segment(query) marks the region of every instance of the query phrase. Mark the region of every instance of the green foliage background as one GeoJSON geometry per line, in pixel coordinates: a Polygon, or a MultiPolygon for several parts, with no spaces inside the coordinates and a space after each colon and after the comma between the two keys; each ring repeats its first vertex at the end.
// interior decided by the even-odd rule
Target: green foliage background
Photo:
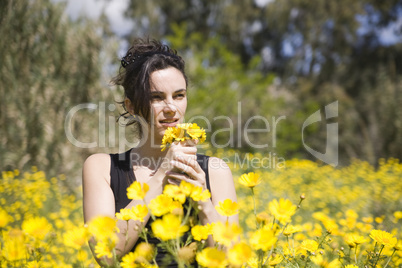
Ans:
{"type": "MultiPolygon", "coordinates": [[[[363,231],[367,237],[369,228],[392,230],[400,236],[399,224],[401,167],[397,159],[402,159],[402,31],[401,26],[402,2],[395,0],[344,0],[332,1],[310,0],[274,0],[263,6],[251,0],[218,1],[214,0],[189,0],[183,1],[163,0],[131,1],[125,15],[135,24],[129,36],[118,37],[110,30],[106,15],[94,20],[82,17],[72,21],[65,12],[66,3],[47,0],[2,0],[0,6],[0,172],[1,205],[14,217],[13,229],[31,215],[45,215],[55,227],[57,238],[82,223],[81,194],[80,184],[82,163],[88,155],[97,152],[121,152],[132,145],[122,141],[132,141],[132,129],[121,127],[116,122],[119,112],[116,102],[122,100],[122,90],[109,85],[110,78],[118,72],[121,44],[138,36],[158,38],[171,45],[185,58],[190,82],[187,120],[195,121],[207,129],[209,142],[216,145],[205,149],[207,153],[228,159],[235,178],[248,171],[260,173],[264,182],[256,191],[261,212],[272,198],[294,198],[303,192],[308,196],[303,205],[304,212],[295,219],[296,224],[314,224],[306,234],[313,239],[317,230],[323,229],[317,222],[327,229],[337,220],[338,239],[348,231],[363,231]],[[308,145],[321,152],[326,148],[326,123],[337,122],[339,126],[339,169],[302,159],[316,160],[304,149],[301,135],[303,122],[315,111],[334,101],[339,102],[339,116],[332,121],[312,125],[305,130],[308,145]],[[288,160],[286,169],[259,168],[238,166],[235,159],[249,156],[254,159],[274,159],[273,154],[288,160]],[[400,41],[385,45],[379,37],[381,31],[395,25],[400,28],[393,35],[400,41]],[[65,134],[68,127],[74,138],[84,143],[97,142],[97,146],[89,148],[75,147],[65,134]],[[97,108],[79,110],[67,128],[65,122],[71,109],[91,103],[97,108]],[[268,130],[244,136],[243,130],[248,121],[250,128],[268,130]],[[268,144],[266,148],[256,148],[249,143],[261,145],[268,144]],[[269,122],[269,131],[261,117],[269,122]]],[[[65,248],[63,239],[56,239],[45,258],[50,262],[79,263],[77,251],[65,248]]],[[[249,226],[254,217],[249,209],[252,202],[248,189],[237,188],[243,226],[249,226]]],[[[337,239],[331,249],[347,245],[337,239]]],[[[83,257],[89,264],[94,262],[89,254],[83,257]]]]}
{"type": "MultiPolygon", "coordinates": [[[[301,126],[310,114],[334,101],[339,101],[339,117],[334,121],[339,123],[339,164],[348,164],[353,157],[368,161],[375,166],[380,158],[402,157],[402,111],[399,107],[402,102],[402,42],[385,45],[380,41],[378,32],[401,21],[402,2],[398,1],[343,1],[330,2],[300,0],[274,1],[262,6],[253,1],[193,1],[130,1],[126,15],[135,25],[129,36],[124,37],[129,43],[136,36],[148,36],[161,39],[176,48],[185,59],[190,80],[188,120],[192,119],[209,130],[209,137],[222,147],[239,149],[244,152],[267,154],[274,153],[287,159],[295,157],[315,159],[304,149],[301,139],[301,126]],[[241,131],[252,116],[258,116],[268,119],[270,130],[265,132],[248,134],[249,142],[241,131]],[[258,150],[250,144],[268,145],[258,150]],[[285,119],[278,121],[275,132],[273,122],[281,117],[285,119]],[[284,45],[291,48],[289,53],[284,52],[284,45]]],[[[105,109],[106,125],[104,133],[100,130],[98,112],[101,106],[111,107],[121,100],[121,89],[109,86],[108,82],[117,71],[119,62],[118,47],[122,41],[111,32],[105,15],[93,20],[82,17],[72,21],[64,12],[66,4],[47,0],[4,0],[0,7],[0,164],[1,170],[26,169],[35,165],[53,175],[63,173],[79,180],[82,162],[91,152],[120,151],[128,146],[119,147],[119,127],[113,125],[119,109],[105,109]],[[97,104],[98,110],[92,111],[84,109],[74,116],[72,130],[76,139],[85,142],[97,141],[99,146],[92,148],[77,148],[67,139],[64,125],[67,114],[72,108],[85,103],[97,104]],[[104,144],[99,141],[106,136],[104,144]]],[[[308,145],[324,153],[326,140],[326,130],[324,121],[307,129],[308,145]]],[[[268,129],[264,121],[256,119],[249,122],[249,128],[268,129]]],[[[401,30],[394,35],[401,40],[401,30]]],[[[123,134],[130,136],[130,128],[123,134]]]]}

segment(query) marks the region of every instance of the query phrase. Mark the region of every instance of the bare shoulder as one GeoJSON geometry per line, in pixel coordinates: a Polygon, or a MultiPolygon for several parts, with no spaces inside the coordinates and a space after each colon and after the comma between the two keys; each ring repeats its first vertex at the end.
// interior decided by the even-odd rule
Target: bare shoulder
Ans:
{"type": "Polygon", "coordinates": [[[209,160],[208,165],[208,169],[211,176],[215,177],[220,175],[224,175],[232,177],[232,174],[230,169],[226,162],[219,158],[215,157],[210,157],[209,160]]]}
{"type": "Polygon", "coordinates": [[[85,161],[83,167],[83,180],[92,180],[101,178],[105,179],[109,184],[110,182],[110,171],[111,159],[109,154],[99,153],[98,154],[94,154],[88,157],[85,161]]]}

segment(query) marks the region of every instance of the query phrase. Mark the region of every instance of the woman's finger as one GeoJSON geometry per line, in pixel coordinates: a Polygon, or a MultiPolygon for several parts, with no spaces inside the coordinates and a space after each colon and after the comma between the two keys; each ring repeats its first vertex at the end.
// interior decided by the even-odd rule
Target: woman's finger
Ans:
{"type": "Polygon", "coordinates": [[[197,152],[197,148],[195,146],[191,146],[186,143],[182,142],[184,143],[171,144],[173,145],[169,148],[174,152],[182,152],[186,154],[196,154],[197,152]]]}
{"type": "Polygon", "coordinates": [[[196,173],[193,167],[190,165],[185,164],[179,161],[172,160],[170,163],[171,163],[173,167],[177,169],[181,174],[186,174],[192,177],[196,175],[196,173]]]}
{"type": "Polygon", "coordinates": [[[191,183],[197,182],[191,178],[188,174],[184,173],[179,173],[171,171],[167,171],[169,172],[166,172],[166,176],[168,176],[168,182],[172,184],[179,185],[181,181],[185,181],[191,183]]]}
{"type": "Polygon", "coordinates": [[[193,168],[192,166],[183,164],[183,163],[176,161],[171,161],[172,166],[173,164],[174,170],[172,170],[168,171],[173,173],[169,173],[167,174],[172,174],[171,178],[172,177],[179,179],[185,180],[192,183],[195,182],[200,186],[204,188],[205,184],[205,174],[201,168],[199,166],[197,162],[196,165],[199,168],[193,168]]]}
{"type": "MultiPolygon", "coordinates": [[[[202,172],[202,169],[199,164],[196,156],[194,157],[189,157],[179,156],[174,159],[174,160],[192,168],[197,172],[202,172]]],[[[174,164],[173,162],[172,164],[174,164]]]]}

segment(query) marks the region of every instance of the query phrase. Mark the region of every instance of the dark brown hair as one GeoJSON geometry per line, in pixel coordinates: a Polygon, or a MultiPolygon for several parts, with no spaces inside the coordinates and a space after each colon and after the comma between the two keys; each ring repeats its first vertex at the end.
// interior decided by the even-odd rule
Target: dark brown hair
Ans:
{"type": "MultiPolygon", "coordinates": [[[[135,116],[140,116],[150,123],[150,115],[151,95],[150,91],[151,85],[150,77],[153,72],[171,67],[178,69],[183,75],[187,85],[188,83],[184,68],[185,68],[185,62],[177,53],[177,51],[160,42],[161,41],[137,38],[133,43],[121,61],[121,66],[118,75],[111,80],[112,84],[124,87],[124,97],[129,99],[133,106],[135,116]]],[[[127,110],[123,102],[121,102],[125,111],[121,116],[128,119],[131,116],[127,110]]],[[[138,126],[141,133],[139,121],[135,120],[130,120],[126,125],[134,124],[138,126]]]]}

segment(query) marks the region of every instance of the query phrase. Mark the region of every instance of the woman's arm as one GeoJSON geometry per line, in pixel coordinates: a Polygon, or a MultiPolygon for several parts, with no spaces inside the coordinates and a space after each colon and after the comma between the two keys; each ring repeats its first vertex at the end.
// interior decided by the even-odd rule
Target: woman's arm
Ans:
{"type": "MultiPolygon", "coordinates": [[[[109,154],[96,154],[89,157],[85,162],[83,168],[83,197],[84,219],[86,223],[98,216],[107,216],[115,218],[115,199],[110,184],[110,168],[111,160],[109,154]]],[[[119,258],[129,252],[135,244],[138,239],[138,234],[134,227],[141,222],[129,220],[128,228],[126,221],[118,220],[117,225],[120,231],[117,235],[119,240],[115,248],[119,258]],[[128,242],[126,245],[126,232],[128,232],[128,242]]],[[[157,172],[149,182],[150,189],[145,198],[145,202],[148,203],[153,198],[162,193],[162,183],[164,176],[164,172],[157,172]]],[[[144,204],[143,200],[132,200],[125,208],[130,208],[139,204],[144,204]]],[[[149,214],[145,219],[145,225],[149,218],[149,214]]],[[[112,264],[112,260],[106,260],[108,264],[112,264]]],[[[92,238],[90,243],[97,243],[92,238]]],[[[95,257],[99,263],[101,261],[95,257]]]]}
{"type": "MultiPolygon", "coordinates": [[[[111,159],[109,154],[94,154],[85,161],[83,168],[83,197],[84,217],[85,223],[98,216],[107,216],[115,218],[115,199],[110,184],[110,173],[111,159]]],[[[180,144],[175,144],[170,147],[165,156],[161,165],[155,172],[147,182],[149,186],[149,190],[143,200],[133,200],[124,208],[130,208],[139,204],[149,204],[150,201],[162,193],[164,185],[166,184],[166,172],[171,171],[174,167],[169,163],[174,159],[185,159],[195,157],[196,149],[192,147],[181,146],[180,144]]],[[[115,248],[119,258],[127,253],[133,248],[139,237],[137,231],[133,228],[141,222],[130,220],[128,226],[126,221],[118,220],[116,225],[120,231],[117,235],[119,240],[115,248]],[[128,231],[128,241],[126,245],[126,235],[128,231]]],[[[142,224],[146,224],[150,216],[148,214],[142,224]]],[[[111,265],[112,260],[107,260],[111,265]]],[[[97,241],[91,240],[94,244],[97,241]]]]}
{"type": "MultiPolygon", "coordinates": [[[[237,202],[237,198],[233,179],[232,174],[230,169],[224,161],[218,158],[214,157],[210,157],[208,166],[210,186],[211,190],[211,200],[204,202],[199,203],[202,209],[200,215],[200,219],[203,224],[220,221],[226,223],[227,217],[221,215],[216,211],[215,206],[226,199],[230,199],[234,202],[237,202]]],[[[231,223],[238,223],[238,215],[234,215],[229,217],[228,221],[231,223]]]]}

